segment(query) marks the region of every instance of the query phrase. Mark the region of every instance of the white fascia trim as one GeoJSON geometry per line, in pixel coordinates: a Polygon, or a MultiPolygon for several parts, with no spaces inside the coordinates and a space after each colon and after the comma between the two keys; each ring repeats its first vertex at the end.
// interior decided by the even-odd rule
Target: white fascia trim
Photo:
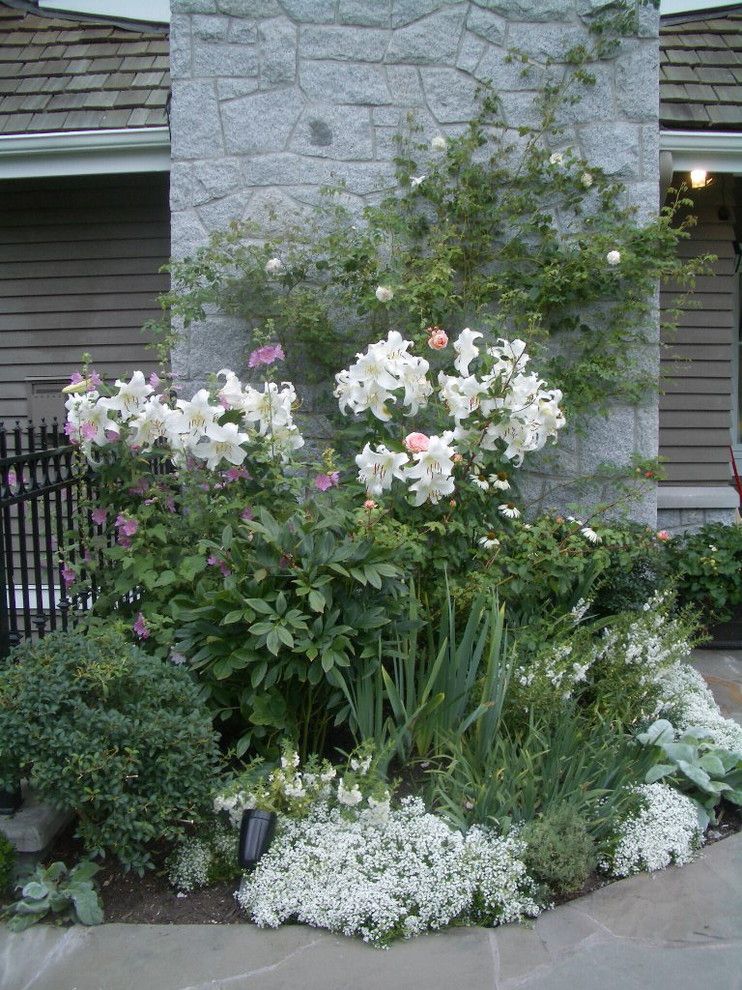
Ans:
{"type": "Polygon", "coordinates": [[[168,171],[170,167],[170,145],[169,128],[160,127],[58,132],[16,135],[0,135],[0,179],[135,172],[168,171]]]}
{"type": "Polygon", "coordinates": [[[695,168],[704,168],[708,171],[725,172],[742,172],[742,133],[732,132],[707,132],[675,130],[660,130],[660,150],[672,152],[673,170],[680,173],[695,168]]]}

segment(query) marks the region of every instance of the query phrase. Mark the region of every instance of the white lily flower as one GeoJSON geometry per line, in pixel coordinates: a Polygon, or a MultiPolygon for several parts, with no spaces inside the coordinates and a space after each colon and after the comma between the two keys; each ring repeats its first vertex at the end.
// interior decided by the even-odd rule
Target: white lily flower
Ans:
{"type": "Polygon", "coordinates": [[[369,496],[379,496],[391,487],[394,478],[404,479],[403,467],[408,464],[408,456],[404,453],[396,453],[391,451],[383,444],[378,445],[375,453],[367,442],[360,454],[354,458],[359,469],[358,480],[363,483],[369,496]]]}
{"type": "Polygon", "coordinates": [[[129,382],[121,380],[115,380],[115,386],[118,390],[117,394],[110,398],[101,399],[101,404],[109,410],[118,412],[123,422],[127,421],[138,414],[144,402],[154,391],[153,387],[147,383],[141,370],[136,370],[129,382]]]}
{"type": "Polygon", "coordinates": [[[454,367],[462,377],[466,378],[469,374],[469,364],[479,356],[479,350],[474,341],[484,335],[478,331],[474,331],[468,328],[462,330],[457,339],[453,344],[453,348],[457,355],[454,361],[454,367]]]}
{"type": "Polygon", "coordinates": [[[213,470],[224,460],[236,466],[241,464],[247,455],[242,445],[249,441],[249,434],[239,432],[237,424],[229,422],[223,425],[213,422],[207,426],[206,433],[207,441],[200,443],[192,448],[197,455],[205,459],[207,469],[213,470]]]}

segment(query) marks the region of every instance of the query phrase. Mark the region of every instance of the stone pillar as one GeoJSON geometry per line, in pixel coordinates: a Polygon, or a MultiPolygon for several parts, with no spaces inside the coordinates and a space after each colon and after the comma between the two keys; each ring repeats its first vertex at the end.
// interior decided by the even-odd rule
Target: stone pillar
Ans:
{"type": "MultiPolygon", "coordinates": [[[[476,81],[490,78],[501,99],[510,126],[533,122],[532,103],[539,75],[524,81],[517,66],[506,62],[507,49],[515,46],[539,58],[558,56],[586,37],[585,18],[610,5],[609,0],[205,0],[172,0],[172,242],[174,256],[184,256],[206,240],[209,231],[224,226],[233,218],[266,219],[273,210],[291,217],[315,203],[320,185],[344,179],[350,203],[361,207],[393,186],[394,137],[411,109],[428,133],[458,134],[475,111],[476,81]]],[[[658,207],[658,17],[652,9],[642,10],[639,36],[622,41],[618,56],[595,66],[596,84],[579,104],[565,109],[564,145],[575,145],[587,159],[626,183],[628,199],[646,216],[658,207]]],[[[636,451],[650,457],[657,454],[657,404],[655,396],[644,409],[616,408],[608,421],[599,420],[587,440],[574,441],[562,464],[565,471],[578,473],[636,451]]],[[[207,327],[193,327],[173,354],[174,368],[192,390],[209,370],[243,366],[246,337],[237,321],[215,316],[207,327]]],[[[657,501],[650,495],[637,515],[654,524],[657,501]]],[[[652,325],[648,360],[657,365],[657,327],[652,325]]],[[[544,495],[545,477],[533,477],[534,495],[544,495]]]]}

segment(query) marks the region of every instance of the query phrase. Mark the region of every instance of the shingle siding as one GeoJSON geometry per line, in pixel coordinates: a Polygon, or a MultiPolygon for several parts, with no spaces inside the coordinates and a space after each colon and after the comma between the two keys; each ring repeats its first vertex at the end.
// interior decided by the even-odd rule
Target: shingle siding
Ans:
{"type": "MultiPolygon", "coordinates": [[[[691,238],[680,245],[684,258],[713,253],[718,259],[712,264],[713,275],[699,277],[690,307],[680,315],[678,330],[663,333],[665,345],[662,355],[663,393],[660,400],[660,454],[666,458],[667,485],[727,485],[730,478],[729,455],[732,391],[732,359],[736,328],[736,284],[734,243],[734,185],[730,177],[719,176],[707,190],[693,191],[697,225],[691,229],[691,238]],[[729,219],[719,220],[720,208],[729,219]]],[[[679,297],[673,286],[664,286],[661,298],[663,309],[671,306],[679,297]]]]}
{"type": "Polygon", "coordinates": [[[167,174],[83,177],[5,182],[0,189],[0,419],[25,418],[28,413],[26,378],[68,375],[79,368],[81,353],[90,351],[97,369],[108,378],[130,374],[132,367],[155,368],[156,361],[141,330],[143,323],[160,313],[156,297],[168,288],[167,276],[158,272],[170,254],[167,174]]]}

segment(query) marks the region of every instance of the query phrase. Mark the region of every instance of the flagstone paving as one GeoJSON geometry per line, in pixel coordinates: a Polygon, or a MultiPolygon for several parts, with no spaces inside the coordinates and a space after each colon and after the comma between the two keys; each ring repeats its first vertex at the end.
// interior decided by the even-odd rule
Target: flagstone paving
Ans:
{"type": "MultiPolygon", "coordinates": [[[[105,925],[101,927],[57,929],[45,926],[15,935],[0,927],[0,990],[323,990],[594,990],[693,990],[710,985],[716,990],[742,990],[742,833],[707,847],[696,862],[686,867],[633,877],[543,914],[531,927],[511,925],[493,930],[462,928],[422,937],[384,951],[299,925],[264,931],[249,925],[207,926],[105,925]]],[[[693,660],[707,679],[725,713],[742,721],[742,654],[697,650],[693,660]]]]}

